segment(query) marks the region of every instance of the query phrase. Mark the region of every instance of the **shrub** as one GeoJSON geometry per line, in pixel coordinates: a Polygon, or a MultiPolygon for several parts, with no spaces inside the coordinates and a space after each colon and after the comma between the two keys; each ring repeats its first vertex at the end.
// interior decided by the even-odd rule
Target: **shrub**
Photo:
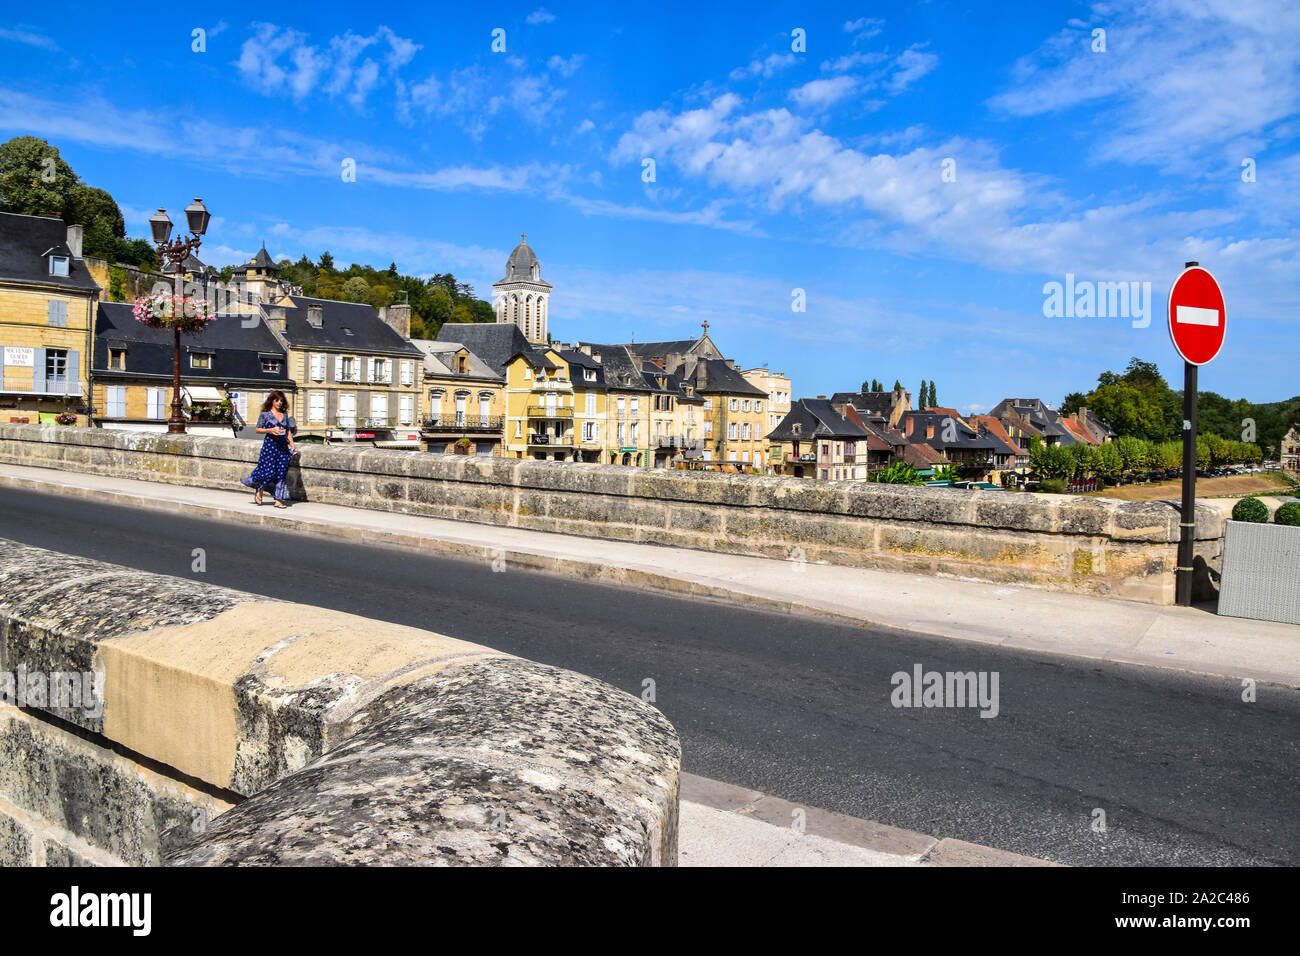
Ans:
{"type": "Polygon", "coordinates": [[[1045,493],[1060,494],[1066,493],[1068,488],[1067,481],[1063,478],[1046,478],[1040,484],[1038,490],[1045,493]]]}
{"type": "Polygon", "coordinates": [[[1281,525],[1300,526],[1300,502],[1289,502],[1282,505],[1277,511],[1274,516],[1274,523],[1281,525]]]}
{"type": "Polygon", "coordinates": [[[867,477],[868,481],[881,483],[919,485],[924,481],[913,466],[905,462],[896,462],[883,470],[869,473],[867,477]]]}
{"type": "Polygon", "coordinates": [[[1232,519],[1238,521],[1259,523],[1268,521],[1268,508],[1257,497],[1247,496],[1238,501],[1232,512],[1232,519]]]}

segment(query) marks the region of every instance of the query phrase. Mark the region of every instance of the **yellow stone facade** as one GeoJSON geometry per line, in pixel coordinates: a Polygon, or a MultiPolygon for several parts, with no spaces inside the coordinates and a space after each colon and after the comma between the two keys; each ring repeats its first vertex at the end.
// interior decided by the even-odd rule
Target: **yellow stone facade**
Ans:
{"type": "MultiPolygon", "coordinates": [[[[37,282],[0,281],[0,416],[0,421],[29,420],[30,424],[63,412],[74,414],[84,405],[93,346],[92,330],[95,294],[37,282]]],[[[77,415],[77,424],[86,425],[86,416],[77,415]]]]}

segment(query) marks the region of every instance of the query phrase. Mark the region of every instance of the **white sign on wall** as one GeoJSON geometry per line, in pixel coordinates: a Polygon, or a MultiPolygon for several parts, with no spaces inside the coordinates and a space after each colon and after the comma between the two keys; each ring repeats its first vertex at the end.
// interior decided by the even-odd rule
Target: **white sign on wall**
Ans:
{"type": "Polygon", "coordinates": [[[5,346],[3,356],[3,364],[7,366],[24,367],[33,367],[34,361],[34,349],[30,347],[11,347],[5,346]]]}

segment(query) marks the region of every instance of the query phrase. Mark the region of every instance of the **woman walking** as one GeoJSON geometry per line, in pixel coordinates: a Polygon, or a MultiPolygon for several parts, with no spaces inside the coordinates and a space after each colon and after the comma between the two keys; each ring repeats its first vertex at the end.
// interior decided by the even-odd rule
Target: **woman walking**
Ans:
{"type": "Polygon", "coordinates": [[[293,437],[288,428],[287,399],[281,391],[272,390],[263,405],[255,430],[265,435],[256,468],[249,477],[241,480],[241,484],[255,489],[254,503],[261,506],[264,487],[269,484],[274,484],[273,493],[276,508],[285,508],[289,493],[285,479],[287,470],[296,451],[293,437]]]}

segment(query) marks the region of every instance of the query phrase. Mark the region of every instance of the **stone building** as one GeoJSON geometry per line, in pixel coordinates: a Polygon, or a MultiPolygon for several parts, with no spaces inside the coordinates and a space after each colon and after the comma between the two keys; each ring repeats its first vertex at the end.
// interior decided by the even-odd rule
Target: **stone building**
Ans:
{"type": "Polygon", "coordinates": [[[548,326],[549,297],[553,287],[540,277],[540,263],[534,251],[527,245],[525,233],[508,258],[505,277],[493,284],[494,306],[498,323],[509,323],[518,327],[530,344],[545,344],[549,343],[548,326]]]}
{"type": "Polygon", "coordinates": [[[83,226],[66,224],[60,218],[0,213],[0,421],[52,422],[58,414],[74,415],[79,424],[85,424],[93,334],[94,310],[101,289],[88,272],[82,254],[83,226]]]}

